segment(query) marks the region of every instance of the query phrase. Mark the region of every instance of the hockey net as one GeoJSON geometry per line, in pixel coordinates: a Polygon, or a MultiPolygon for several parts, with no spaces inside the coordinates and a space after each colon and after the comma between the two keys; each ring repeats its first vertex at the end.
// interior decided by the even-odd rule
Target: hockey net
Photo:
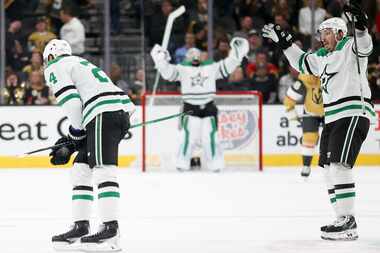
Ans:
{"type": "MultiPolygon", "coordinates": [[[[219,139],[224,151],[225,170],[262,170],[262,97],[260,92],[252,91],[244,92],[221,92],[216,94],[215,102],[218,107],[218,133],[219,139]]],[[[142,167],[143,171],[167,171],[176,169],[175,162],[180,139],[179,131],[180,119],[178,118],[142,127],[142,167]]],[[[142,97],[142,116],[143,122],[179,113],[182,107],[182,101],[180,93],[158,93],[154,95],[146,93],[142,97]]],[[[200,146],[193,156],[198,156],[202,158],[202,151],[200,146]]]]}

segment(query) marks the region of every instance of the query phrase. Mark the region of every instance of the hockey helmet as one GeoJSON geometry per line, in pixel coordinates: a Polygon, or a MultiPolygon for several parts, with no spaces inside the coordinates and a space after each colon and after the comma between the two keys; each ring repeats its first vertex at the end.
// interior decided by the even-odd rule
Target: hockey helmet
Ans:
{"type": "Polygon", "coordinates": [[[347,26],[345,22],[342,18],[332,17],[334,18],[330,18],[324,21],[319,25],[318,32],[320,33],[325,29],[332,29],[335,34],[336,36],[340,30],[341,31],[343,32],[343,36],[344,38],[347,34],[347,26]]]}
{"type": "Polygon", "coordinates": [[[187,52],[185,58],[186,61],[194,62],[195,61],[200,62],[201,52],[199,49],[195,48],[190,48],[187,52]]]}
{"type": "Polygon", "coordinates": [[[68,42],[64,40],[54,39],[53,39],[46,45],[43,54],[43,59],[45,64],[50,60],[57,58],[58,56],[65,55],[71,55],[72,53],[71,47],[68,42]],[[52,56],[52,59],[49,59],[49,56],[52,56]]]}

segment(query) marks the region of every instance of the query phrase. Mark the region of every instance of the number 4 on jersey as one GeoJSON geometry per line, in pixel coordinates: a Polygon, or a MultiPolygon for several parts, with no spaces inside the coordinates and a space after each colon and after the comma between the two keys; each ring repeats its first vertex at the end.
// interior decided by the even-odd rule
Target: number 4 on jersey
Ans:
{"type": "Polygon", "coordinates": [[[51,74],[50,72],[49,81],[50,83],[55,84],[57,83],[57,79],[53,72],[51,74]]]}

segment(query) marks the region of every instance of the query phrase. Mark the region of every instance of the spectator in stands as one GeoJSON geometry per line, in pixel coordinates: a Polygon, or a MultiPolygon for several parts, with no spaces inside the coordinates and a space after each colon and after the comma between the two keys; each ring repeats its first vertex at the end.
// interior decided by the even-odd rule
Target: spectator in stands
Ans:
{"type": "Polygon", "coordinates": [[[70,45],[72,49],[72,54],[75,55],[82,56],[85,51],[85,30],[83,25],[77,17],[73,16],[73,12],[71,8],[65,7],[60,12],[60,18],[64,24],[60,31],[60,35],[61,39],[66,40],[70,45]]]}
{"type": "Polygon", "coordinates": [[[230,48],[229,43],[229,42],[228,38],[222,38],[217,41],[216,50],[213,57],[214,59],[214,61],[219,61],[226,58],[228,56],[230,48]]]}
{"type": "Polygon", "coordinates": [[[326,17],[326,18],[337,17],[341,17],[343,13],[343,6],[344,6],[346,1],[344,0],[332,0],[328,2],[326,10],[327,10],[326,17]]]}
{"type": "Polygon", "coordinates": [[[189,32],[185,34],[185,45],[175,50],[175,61],[177,64],[182,62],[185,58],[186,52],[187,54],[188,49],[195,47],[195,35],[192,33],[189,32]]]}
{"type": "Polygon", "coordinates": [[[131,86],[130,87],[128,93],[128,95],[132,100],[135,105],[141,105],[141,96],[144,89],[145,78],[145,74],[143,69],[138,69],[135,75],[135,79],[131,86]]]}
{"type": "Polygon", "coordinates": [[[207,23],[208,21],[208,0],[197,0],[197,6],[195,10],[191,10],[190,13],[190,22],[199,23],[207,23]]]}
{"type": "Polygon", "coordinates": [[[207,29],[205,24],[201,23],[195,23],[193,26],[193,32],[195,35],[195,46],[202,51],[207,51],[207,29]]]}
{"type": "Polygon", "coordinates": [[[274,6],[272,12],[273,16],[275,16],[277,14],[281,14],[288,23],[290,20],[290,18],[294,12],[293,9],[289,8],[288,1],[286,0],[275,0],[274,6]]]}
{"type": "Polygon", "coordinates": [[[47,20],[44,18],[39,18],[36,23],[35,28],[36,29],[28,38],[28,43],[29,51],[32,52],[38,52],[42,53],[45,46],[49,41],[56,38],[56,36],[54,33],[47,31],[47,20]]]}
{"type": "Polygon", "coordinates": [[[229,77],[228,79],[228,83],[224,85],[223,86],[224,89],[222,90],[234,90],[232,91],[241,90],[245,90],[248,85],[247,81],[244,76],[244,72],[242,68],[241,67],[237,67],[229,77]]]}
{"type": "Polygon", "coordinates": [[[29,76],[28,85],[28,86],[25,92],[25,96],[24,100],[26,105],[47,105],[51,104],[52,99],[52,95],[48,87],[48,86],[45,85],[43,81],[43,77],[40,71],[32,71],[29,76]]]}
{"type": "MultiPolygon", "coordinates": [[[[149,24],[146,28],[147,28],[147,33],[149,37],[150,41],[150,46],[157,44],[161,44],[164,32],[167,19],[170,13],[172,12],[174,8],[173,4],[171,0],[163,0],[161,4],[160,11],[155,12],[151,17],[149,24]]],[[[171,39],[168,46],[169,52],[173,53],[176,47],[180,40],[183,40],[183,36],[185,24],[183,17],[181,16],[174,22],[176,22],[172,29],[171,39]]]]}
{"type": "Polygon", "coordinates": [[[20,70],[29,62],[29,58],[22,45],[22,36],[20,32],[22,27],[22,22],[18,20],[17,20],[10,22],[8,29],[6,33],[6,59],[7,65],[11,66],[13,70],[18,71],[20,70]]]}
{"type": "Polygon", "coordinates": [[[236,8],[234,9],[236,10],[235,15],[240,18],[240,17],[249,16],[253,18],[253,27],[250,29],[254,28],[259,30],[263,27],[265,23],[272,21],[272,14],[273,0],[237,0],[235,4],[236,8]]]}
{"type": "Polygon", "coordinates": [[[268,61],[268,56],[266,52],[264,51],[258,51],[256,55],[256,61],[254,62],[250,62],[247,66],[246,72],[248,77],[252,78],[257,70],[257,67],[258,65],[266,67],[267,71],[267,73],[277,76],[279,70],[277,66],[269,62],[268,61]]]}
{"type": "Polygon", "coordinates": [[[30,64],[29,64],[22,69],[22,73],[23,72],[28,76],[33,71],[40,71],[40,73],[43,73],[42,57],[40,53],[38,52],[33,52],[30,60],[30,64]]]}
{"type": "Polygon", "coordinates": [[[248,54],[248,61],[251,62],[255,62],[256,60],[256,54],[259,52],[264,52],[268,53],[269,49],[265,46],[263,46],[263,39],[260,35],[258,31],[255,29],[253,29],[248,32],[248,38],[250,49],[249,53],[248,54]]]}
{"type": "Polygon", "coordinates": [[[278,79],[274,75],[269,73],[268,70],[267,66],[264,64],[260,63],[257,65],[257,69],[255,73],[251,79],[250,88],[252,90],[256,90],[261,92],[263,96],[263,102],[266,104],[272,104],[276,102],[277,94],[276,95],[278,79]]]}
{"type": "Polygon", "coordinates": [[[278,99],[281,104],[282,104],[287,92],[288,88],[292,85],[293,85],[295,81],[297,81],[299,73],[298,71],[297,71],[289,65],[287,66],[289,66],[287,74],[282,76],[279,81],[278,90],[277,89],[278,99]]]}
{"type": "Polygon", "coordinates": [[[122,70],[119,64],[112,64],[111,67],[110,74],[110,78],[114,84],[120,88],[126,93],[128,93],[129,87],[128,83],[124,80],[122,78],[122,70]]]}
{"type": "Polygon", "coordinates": [[[303,43],[308,49],[310,46],[310,38],[316,33],[320,23],[322,23],[326,17],[326,10],[322,8],[322,0],[316,0],[315,11],[314,25],[314,30],[313,32],[311,27],[312,23],[312,12],[311,8],[313,1],[305,0],[304,1],[304,6],[299,12],[299,31],[303,36],[303,43]]]}
{"type": "Polygon", "coordinates": [[[241,17],[240,22],[240,30],[235,32],[234,35],[235,38],[237,36],[247,38],[248,36],[249,31],[253,29],[253,24],[252,17],[248,16],[243,16],[245,17],[241,17]]]}
{"type": "Polygon", "coordinates": [[[1,94],[3,96],[4,100],[4,104],[9,105],[21,105],[24,103],[25,89],[25,83],[20,83],[17,74],[14,72],[9,72],[6,78],[5,86],[2,91],[1,94]]]}

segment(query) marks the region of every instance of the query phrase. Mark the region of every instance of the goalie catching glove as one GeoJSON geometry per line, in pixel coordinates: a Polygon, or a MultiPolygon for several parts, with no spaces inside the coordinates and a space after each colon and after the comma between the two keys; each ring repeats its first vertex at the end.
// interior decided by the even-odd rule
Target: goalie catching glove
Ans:
{"type": "Polygon", "coordinates": [[[84,145],[86,137],[86,133],[85,130],[74,129],[71,125],[69,128],[69,132],[68,136],[64,136],[59,139],[58,140],[55,144],[56,145],[66,143],[66,145],[61,146],[57,148],[53,148],[50,154],[48,155],[52,158],[50,160],[51,164],[56,165],[63,165],[68,163],[72,154],[77,151],[84,145]]]}
{"type": "Polygon", "coordinates": [[[263,26],[265,27],[262,29],[262,33],[263,37],[271,39],[273,42],[277,43],[280,48],[284,50],[288,48],[292,45],[293,41],[292,35],[288,32],[286,30],[282,29],[280,25],[268,24],[263,26]]]}

